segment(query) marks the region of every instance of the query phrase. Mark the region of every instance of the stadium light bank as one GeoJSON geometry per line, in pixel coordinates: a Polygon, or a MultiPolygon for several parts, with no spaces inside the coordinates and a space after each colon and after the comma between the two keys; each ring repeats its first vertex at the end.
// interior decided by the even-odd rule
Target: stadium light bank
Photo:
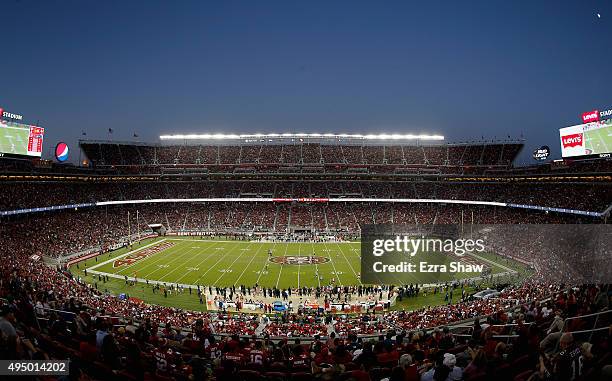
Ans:
{"type": "Polygon", "coordinates": [[[164,135],[159,136],[160,140],[206,140],[204,139],[221,140],[252,139],[283,138],[282,139],[316,138],[327,139],[331,138],[344,139],[379,140],[435,140],[437,141],[444,140],[444,136],[440,135],[414,134],[368,134],[364,135],[360,134],[335,134],[329,133],[325,134],[311,133],[270,133],[268,134],[186,134],[164,135]]]}

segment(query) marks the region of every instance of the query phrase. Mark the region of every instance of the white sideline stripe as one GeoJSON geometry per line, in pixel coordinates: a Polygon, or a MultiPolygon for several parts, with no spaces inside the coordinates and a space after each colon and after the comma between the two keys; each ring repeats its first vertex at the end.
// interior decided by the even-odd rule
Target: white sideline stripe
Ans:
{"type": "Polygon", "coordinates": [[[507,267],[494,261],[488,259],[477,255],[473,253],[470,253],[467,255],[475,257],[483,261],[496,266],[500,267],[510,273],[517,273],[517,271],[513,269],[507,267]]]}
{"type": "Polygon", "coordinates": [[[122,258],[129,255],[144,249],[156,244],[166,241],[166,239],[160,239],[162,240],[155,241],[151,243],[137,249],[133,250],[129,252],[113,258],[100,263],[93,266],[88,269],[88,272],[97,268],[103,265],[113,262],[118,259],[122,258]]]}
{"type": "MultiPolygon", "coordinates": [[[[131,200],[111,201],[95,202],[96,206],[131,204],[160,203],[173,203],[196,202],[275,202],[279,200],[278,198],[170,198],[168,199],[149,199],[131,200]]],[[[401,199],[379,198],[330,198],[325,200],[329,202],[361,202],[365,203],[370,202],[397,203],[431,203],[454,204],[480,205],[499,206],[506,207],[508,203],[487,201],[456,200],[450,199],[401,199]]],[[[291,200],[299,201],[300,197],[291,200]]]]}
{"type": "MultiPolygon", "coordinates": [[[[128,276],[127,279],[129,281],[135,281],[138,283],[142,283],[164,285],[178,285],[184,288],[191,287],[189,288],[197,289],[198,285],[188,284],[182,284],[173,282],[163,281],[148,280],[144,278],[136,278],[132,276],[128,276]]],[[[119,279],[124,280],[125,276],[93,270],[87,272],[96,275],[105,275],[111,278],[119,279]]],[[[204,288],[206,286],[200,286],[200,288],[204,288]]],[[[151,304],[150,302],[146,304],[151,304]]]]}
{"type": "Polygon", "coordinates": [[[244,243],[251,242],[259,242],[257,241],[253,241],[233,240],[209,240],[189,239],[171,238],[167,238],[164,240],[173,241],[177,241],[198,242],[207,243],[222,242],[227,243],[246,242],[244,243]]]}

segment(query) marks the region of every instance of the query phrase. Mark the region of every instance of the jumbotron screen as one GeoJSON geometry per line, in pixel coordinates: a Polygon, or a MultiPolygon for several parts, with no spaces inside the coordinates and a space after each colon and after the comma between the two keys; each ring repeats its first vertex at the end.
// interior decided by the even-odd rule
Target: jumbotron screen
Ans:
{"type": "Polygon", "coordinates": [[[44,134],[44,128],[36,126],[7,121],[0,121],[0,154],[11,155],[17,155],[41,157],[44,134]]]}
{"type": "Polygon", "coordinates": [[[612,153],[612,118],[606,120],[573,126],[560,129],[560,139],[562,154],[564,158],[569,157],[573,157],[595,155],[606,155],[612,153]]]}

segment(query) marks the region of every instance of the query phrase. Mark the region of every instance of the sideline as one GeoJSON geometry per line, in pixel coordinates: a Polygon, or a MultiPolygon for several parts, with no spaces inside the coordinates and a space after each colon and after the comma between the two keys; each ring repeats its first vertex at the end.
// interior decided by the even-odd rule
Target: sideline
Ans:
{"type": "MultiPolygon", "coordinates": [[[[124,254],[118,256],[107,260],[90,267],[86,269],[89,272],[99,267],[112,262],[118,259],[122,258],[139,251],[149,247],[156,244],[166,241],[166,239],[160,239],[162,240],[157,240],[146,245],[136,249],[124,254]]],[[[102,274],[101,272],[97,272],[97,273],[102,274]]]]}

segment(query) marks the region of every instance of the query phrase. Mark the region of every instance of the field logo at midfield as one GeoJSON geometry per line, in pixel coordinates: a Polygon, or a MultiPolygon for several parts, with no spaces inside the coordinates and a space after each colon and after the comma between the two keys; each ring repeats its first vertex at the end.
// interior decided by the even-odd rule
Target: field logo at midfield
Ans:
{"type": "Polygon", "coordinates": [[[158,244],[139,251],[131,254],[125,257],[118,259],[113,262],[113,268],[120,267],[126,265],[131,265],[136,262],[149,256],[174,246],[174,243],[170,242],[165,242],[158,244]]]}
{"type": "Polygon", "coordinates": [[[274,263],[286,265],[316,265],[326,263],[330,261],[330,259],[326,257],[314,256],[278,256],[270,258],[270,262],[274,263]]]}

